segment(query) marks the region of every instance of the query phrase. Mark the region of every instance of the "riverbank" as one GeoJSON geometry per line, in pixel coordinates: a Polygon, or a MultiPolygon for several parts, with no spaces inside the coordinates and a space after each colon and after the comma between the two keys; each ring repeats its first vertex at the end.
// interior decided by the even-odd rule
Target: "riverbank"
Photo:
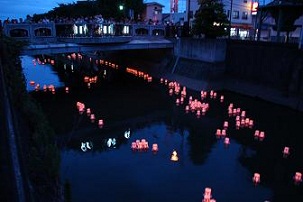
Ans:
{"type": "Polygon", "coordinates": [[[224,64],[217,64],[205,63],[201,61],[191,60],[180,58],[178,60],[171,58],[169,59],[164,57],[162,60],[156,57],[161,62],[154,63],[154,65],[145,65],[149,62],[140,63],[142,62],[138,61],[137,62],[136,68],[148,73],[154,77],[167,79],[171,81],[176,81],[187,88],[198,91],[205,90],[223,90],[230,91],[263,100],[303,112],[303,97],[299,95],[293,95],[290,93],[263,83],[256,81],[243,79],[230,75],[226,72],[224,64]]]}

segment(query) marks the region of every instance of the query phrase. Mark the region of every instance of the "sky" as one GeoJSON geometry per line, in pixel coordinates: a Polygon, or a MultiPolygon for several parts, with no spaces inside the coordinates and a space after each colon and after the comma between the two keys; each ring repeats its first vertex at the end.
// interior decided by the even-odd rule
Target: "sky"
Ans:
{"type": "MultiPolygon", "coordinates": [[[[40,14],[45,13],[49,11],[53,8],[58,6],[58,4],[65,3],[72,3],[78,1],[76,0],[0,0],[0,18],[2,21],[8,17],[11,19],[15,18],[17,19],[21,18],[25,18],[27,14],[33,15],[34,14],[40,14]]],[[[170,0],[145,0],[145,2],[156,2],[161,4],[165,6],[163,11],[164,13],[168,13],[169,12],[169,8],[170,0]]],[[[179,0],[179,2],[186,1],[184,0],[179,0]]]]}

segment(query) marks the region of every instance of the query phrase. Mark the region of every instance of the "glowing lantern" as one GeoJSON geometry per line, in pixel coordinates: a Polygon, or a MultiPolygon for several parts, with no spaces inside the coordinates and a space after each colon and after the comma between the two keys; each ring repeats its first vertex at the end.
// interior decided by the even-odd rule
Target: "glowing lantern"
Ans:
{"type": "Polygon", "coordinates": [[[217,129],[216,134],[217,137],[220,137],[221,135],[221,129],[217,129]]]}
{"type": "Polygon", "coordinates": [[[190,112],[189,111],[189,106],[187,104],[185,108],[186,113],[190,112]]]}
{"type": "Polygon", "coordinates": [[[244,118],[246,115],[246,111],[242,111],[241,113],[241,117],[244,118]]]}
{"type": "Polygon", "coordinates": [[[254,122],[251,118],[249,121],[248,127],[249,125],[249,128],[252,128],[254,124],[254,122]]]}
{"type": "Polygon", "coordinates": [[[158,144],[154,143],[153,145],[152,143],[152,152],[158,152],[158,144]]]}
{"type": "Polygon", "coordinates": [[[224,129],[222,129],[221,134],[222,136],[226,136],[226,130],[224,129]]]}
{"type": "Polygon", "coordinates": [[[223,102],[224,100],[224,96],[222,94],[220,97],[220,102],[223,102]]]}
{"type": "Polygon", "coordinates": [[[203,193],[204,198],[203,202],[207,202],[210,201],[211,197],[212,198],[211,192],[211,188],[207,188],[209,187],[205,188],[204,195],[203,193]]]}
{"type": "Polygon", "coordinates": [[[47,86],[45,85],[43,85],[43,91],[46,92],[47,90],[47,86]]]}
{"type": "Polygon", "coordinates": [[[101,118],[100,120],[99,118],[98,123],[99,128],[102,128],[104,124],[103,120],[101,118]]]}
{"type": "Polygon", "coordinates": [[[198,118],[201,116],[201,111],[199,110],[197,110],[196,115],[198,118]]]}
{"type": "Polygon", "coordinates": [[[236,121],[236,129],[239,129],[241,124],[240,121],[236,121]]]}
{"type": "Polygon", "coordinates": [[[87,108],[86,111],[87,116],[90,116],[91,114],[91,109],[89,108],[87,108]]]}
{"type": "Polygon", "coordinates": [[[65,92],[68,93],[69,93],[69,87],[65,87],[65,92]]]}
{"type": "Polygon", "coordinates": [[[290,150],[289,147],[284,147],[283,152],[283,157],[285,158],[290,154],[290,150]]]}
{"type": "Polygon", "coordinates": [[[236,110],[236,114],[239,115],[240,115],[241,109],[242,108],[237,108],[236,110]]]}
{"type": "Polygon", "coordinates": [[[227,145],[231,144],[230,143],[230,140],[227,136],[224,140],[224,144],[227,145]]]}
{"type": "Polygon", "coordinates": [[[173,89],[169,89],[169,95],[172,96],[173,94],[173,89]]]}
{"type": "Polygon", "coordinates": [[[35,85],[35,81],[31,81],[29,82],[31,86],[34,86],[35,85]]]}
{"type": "Polygon", "coordinates": [[[228,128],[228,121],[224,121],[223,128],[226,129],[228,128]]]}
{"type": "Polygon", "coordinates": [[[171,161],[178,161],[178,159],[177,152],[174,150],[171,156],[171,161]]]}
{"type": "Polygon", "coordinates": [[[93,114],[91,114],[90,117],[91,122],[94,123],[95,119],[95,115],[93,114]]]}
{"type": "Polygon", "coordinates": [[[253,179],[252,179],[255,185],[256,184],[260,183],[260,174],[258,173],[254,173],[253,179]]]}
{"type": "Polygon", "coordinates": [[[131,147],[132,150],[136,150],[137,146],[136,142],[132,142],[131,147]]]}
{"type": "Polygon", "coordinates": [[[179,106],[180,104],[180,99],[178,97],[176,100],[176,105],[179,106]]]}
{"type": "Polygon", "coordinates": [[[296,172],[293,178],[294,179],[294,183],[298,185],[299,184],[302,182],[302,173],[300,172],[296,172]]]}
{"type": "Polygon", "coordinates": [[[217,93],[215,92],[214,91],[213,98],[216,98],[217,97],[217,93]]]}
{"type": "Polygon", "coordinates": [[[259,138],[260,142],[261,141],[265,138],[265,132],[264,131],[260,131],[259,138]]]}
{"type": "Polygon", "coordinates": [[[255,130],[254,136],[255,138],[259,138],[260,132],[259,130],[255,130]]]}

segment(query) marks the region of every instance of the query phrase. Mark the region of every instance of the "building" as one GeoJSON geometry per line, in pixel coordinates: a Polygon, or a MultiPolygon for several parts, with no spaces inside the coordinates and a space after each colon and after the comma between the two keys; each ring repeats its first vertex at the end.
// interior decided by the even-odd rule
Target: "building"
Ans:
{"type": "MultiPolygon", "coordinates": [[[[230,33],[232,37],[241,38],[245,38],[252,37],[254,34],[255,30],[254,26],[256,21],[257,10],[256,9],[258,5],[258,3],[253,0],[221,0],[221,1],[224,5],[224,9],[229,20],[231,22],[230,27],[231,28],[230,33]]],[[[193,18],[195,13],[199,8],[198,0],[189,0],[186,10],[187,16],[185,20],[187,21],[188,18],[190,18],[190,25],[192,25],[193,18]]]]}
{"type": "Polygon", "coordinates": [[[148,3],[144,3],[146,4],[146,8],[145,13],[144,12],[142,18],[149,22],[149,23],[156,24],[162,23],[162,12],[164,5],[161,4],[156,2],[152,2],[148,3]]]}

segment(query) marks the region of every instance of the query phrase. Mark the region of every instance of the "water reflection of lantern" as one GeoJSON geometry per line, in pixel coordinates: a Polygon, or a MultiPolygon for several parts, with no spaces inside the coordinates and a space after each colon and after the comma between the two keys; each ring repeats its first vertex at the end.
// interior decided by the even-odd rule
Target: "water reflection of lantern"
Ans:
{"type": "Polygon", "coordinates": [[[154,143],[153,145],[152,143],[152,152],[158,152],[158,144],[154,143]]]}
{"type": "Polygon", "coordinates": [[[302,181],[302,173],[300,172],[296,172],[293,178],[294,179],[294,183],[297,185],[301,183],[302,181]]]}
{"type": "Polygon", "coordinates": [[[283,152],[283,156],[284,158],[288,157],[289,153],[290,155],[290,151],[289,147],[284,147],[283,152]]]}
{"type": "Polygon", "coordinates": [[[260,183],[260,174],[258,173],[254,173],[253,179],[252,179],[255,185],[256,184],[260,183]]]}
{"type": "Polygon", "coordinates": [[[171,156],[171,161],[178,161],[178,159],[177,152],[174,150],[171,156]]]}

